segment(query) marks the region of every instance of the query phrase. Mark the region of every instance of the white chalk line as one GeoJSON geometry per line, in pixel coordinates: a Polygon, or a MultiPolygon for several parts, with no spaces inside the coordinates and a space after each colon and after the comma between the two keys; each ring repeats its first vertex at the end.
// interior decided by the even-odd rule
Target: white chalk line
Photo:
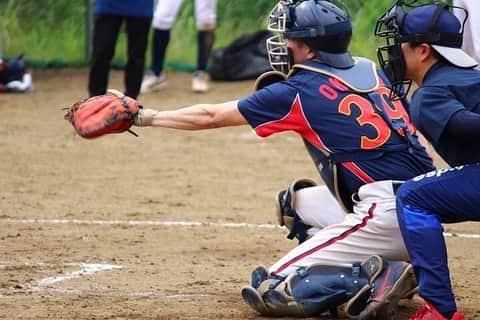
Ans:
{"type": "MultiPolygon", "coordinates": [[[[213,227],[236,228],[248,228],[271,229],[279,229],[283,228],[277,225],[269,224],[232,223],[226,222],[209,222],[187,221],[170,221],[148,220],[90,220],[68,219],[17,219],[6,218],[0,219],[0,223],[7,224],[66,224],[89,225],[102,225],[145,226],[162,226],[173,227],[177,226],[182,227],[213,227]]],[[[453,237],[472,239],[480,239],[480,234],[455,233],[449,232],[444,232],[445,237],[453,237]]]]}
{"type": "Polygon", "coordinates": [[[78,265],[82,269],[75,271],[69,272],[64,275],[45,278],[38,281],[36,283],[37,286],[46,286],[51,285],[55,283],[77,278],[94,274],[98,272],[112,270],[121,269],[124,267],[117,265],[106,264],[92,263],[79,263],[78,265]]]}
{"type": "MultiPolygon", "coordinates": [[[[69,272],[68,272],[60,276],[48,277],[34,282],[27,286],[34,290],[41,287],[52,285],[56,283],[61,282],[68,280],[90,275],[100,272],[105,271],[122,269],[123,267],[119,265],[108,264],[94,263],[65,263],[60,265],[64,267],[78,267],[81,269],[69,272]]],[[[58,267],[59,265],[55,264],[41,263],[43,262],[33,263],[25,263],[19,264],[0,262],[0,269],[4,269],[10,267],[19,267],[23,266],[30,267],[44,267],[51,268],[58,267]]]]}
{"type": "MultiPolygon", "coordinates": [[[[33,292],[41,290],[45,287],[48,287],[57,283],[90,275],[100,272],[105,271],[122,269],[123,267],[119,265],[96,263],[66,263],[61,265],[64,267],[77,267],[81,269],[68,272],[62,275],[44,278],[30,283],[15,286],[16,288],[33,292]]],[[[17,267],[21,266],[34,267],[43,267],[52,268],[60,266],[58,265],[38,262],[40,263],[25,263],[21,264],[5,263],[0,263],[0,269],[4,269],[10,267],[17,267]]],[[[4,291],[11,292],[13,288],[8,288],[5,290],[0,291],[0,295],[4,291]]]]}
{"type": "Polygon", "coordinates": [[[68,219],[16,219],[7,218],[3,219],[0,219],[0,223],[9,224],[62,224],[107,225],[117,225],[148,226],[172,226],[195,227],[215,227],[238,228],[251,228],[272,229],[281,228],[280,226],[271,224],[259,224],[239,223],[217,222],[178,221],[158,221],[140,220],[90,220],[68,219]]]}
{"type": "Polygon", "coordinates": [[[31,262],[20,263],[0,262],[0,270],[10,267],[30,267],[55,268],[60,266],[67,267],[79,267],[79,270],[68,272],[63,275],[44,278],[30,283],[19,284],[6,288],[0,288],[0,296],[5,296],[23,294],[34,294],[39,292],[51,294],[72,295],[88,295],[99,296],[122,297],[133,297],[156,298],[160,298],[178,300],[193,300],[212,296],[208,294],[193,294],[167,293],[156,291],[141,291],[102,289],[101,288],[89,289],[58,288],[54,287],[55,284],[69,280],[79,278],[97,273],[103,271],[118,270],[123,268],[123,266],[110,264],[94,263],[66,263],[59,265],[40,262],[33,263],[31,262]]]}

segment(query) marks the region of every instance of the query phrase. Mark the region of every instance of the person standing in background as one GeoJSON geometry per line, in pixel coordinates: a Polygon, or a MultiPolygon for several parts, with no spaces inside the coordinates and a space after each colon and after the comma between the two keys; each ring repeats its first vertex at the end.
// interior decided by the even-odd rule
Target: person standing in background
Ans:
{"type": "Polygon", "coordinates": [[[93,39],[93,48],[90,69],[88,84],[89,95],[93,96],[105,94],[108,86],[108,78],[111,64],[115,51],[115,47],[122,22],[125,21],[126,25],[128,55],[124,78],[125,86],[125,95],[136,99],[139,95],[145,64],[145,55],[148,42],[148,35],[153,14],[154,4],[154,0],[97,0],[95,4],[95,17],[93,39]]]}
{"type": "MultiPolygon", "coordinates": [[[[157,5],[153,20],[154,36],[152,48],[152,64],[149,72],[144,78],[142,83],[141,92],[150,92],[159,90],[165,87],[166,83],[166,78],[163,71],[166,50],[170,39],[171,30],[176,18],[183,0],[160,0],[157,5]]],[[[208,76],[206,71],[209,58],[214,42],[214,33],[216,25],[216,0],[195,0],[195,14],[197,33],[197,69],[193,76],[192,83],[192,91],[201,93],[209,91],[208,76]]]]}
{"type": "MultiPolygon", "coordinates": [[[[480,30],[480,1],[476,0],[453,0],[453,5],[456,7],[465,8],[468,12],[468,17],[465,24],[464,28],[463,39],[463,43],[462,48],[472,57],[478,62],[480,62],[480,35],[478,31],[480,30]]],[[[465,17],[465,12],[462,10],[454,8],[454,13],[460,21],[463,21],[465,17]]]]}

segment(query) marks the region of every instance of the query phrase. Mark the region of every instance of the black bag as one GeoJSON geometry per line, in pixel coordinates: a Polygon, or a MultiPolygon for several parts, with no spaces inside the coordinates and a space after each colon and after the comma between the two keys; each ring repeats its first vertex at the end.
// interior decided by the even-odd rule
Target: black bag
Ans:
{"type": "Polygon", "coordinates": [[[23,76],[27,71],[23,58],[23,53],[15,58],[4,60],[0,69],[0,84],[6,84],[13,81],[21,81],[23,78],[23,76]]]}
{"type": "Polygon", "coordinates": [[[268,59],[268,55],[266,47],[266,39],[272,35],[269,31],[264,30],[246,34],[237,39],[228,46],[224,48],[220,48],[213,51],[211,57],[210,76],[212,80],[235,81],[240,80],[255,79],[264,72],[272,70],[268,59]]]}

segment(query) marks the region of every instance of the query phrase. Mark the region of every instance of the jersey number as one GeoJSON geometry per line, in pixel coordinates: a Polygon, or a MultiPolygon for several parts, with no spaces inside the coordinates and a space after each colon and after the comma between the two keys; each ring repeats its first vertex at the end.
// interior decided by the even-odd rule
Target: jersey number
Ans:
{"type": "MultiPolygon", "coordinates": [[[[374,128],[376,132],[376,136],[372,138],[365,136],[361,136],[361,148],[367,150],[375,149],[380,147],[388,141],[391,135],[392,130],[387,122],[382,117],[379,113],[375,112],[374,106],[372,105],[371,101],[359,95],[354,94],[350,94],[343,99],[339,104],[338,108],[338,112],[347,116],[351,116],[353,107],[359,108],[360,114],[356,119],[357,123],[361,126],[369,125],[374,128]]],[[[399,101],[392,101],[389,97],[389,89],[382,87],[377,91],[380,95],[386,111],[391,119],[394,120],[402,119],[407,125],[410,132],[414,132],[413,127],[405,110],[402,103],[399,101]]],[[[403,131],[398,133],[404,135],[403,131]]]]}

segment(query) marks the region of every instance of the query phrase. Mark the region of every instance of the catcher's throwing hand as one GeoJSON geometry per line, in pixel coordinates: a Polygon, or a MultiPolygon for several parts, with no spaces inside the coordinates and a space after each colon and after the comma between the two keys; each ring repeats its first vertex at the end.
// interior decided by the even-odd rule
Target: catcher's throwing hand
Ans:
{"type": "Polygon", "coordinates": [[[109,133],[119,133],[127,131],[136,134],[129,130],[136,119],[142,106],[135,100],[122,94],[122,93],[116,90],[108,90],[108,94],[92,97],[78,102],[69,108],[64,118],[72,124],[78,134],[83,137],[89,139],[96,138],[109,133]]]}

